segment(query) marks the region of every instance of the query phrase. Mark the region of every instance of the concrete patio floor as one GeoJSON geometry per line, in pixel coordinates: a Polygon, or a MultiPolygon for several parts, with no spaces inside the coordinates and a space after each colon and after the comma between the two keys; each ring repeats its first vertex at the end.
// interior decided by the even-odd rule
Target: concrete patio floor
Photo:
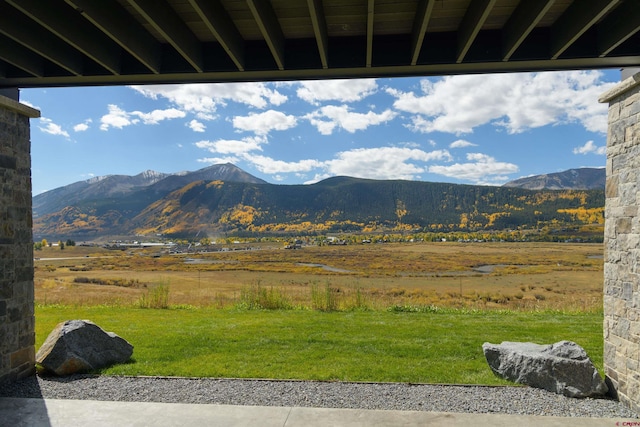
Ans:
{"type": "Polygon", "coordinates": [[[50,427],[87,426],[97,427],[108,426],[258,426],[264,427],[277,426],[284,427],[347,426],[457,426],[498,427],[504,426],[541,427],[567,427],[636,426],[640,425],[637,419],[527,416],[496,414],[443,413],[433,412],[368,410],[289,407],[242,406],[222,405],[100,401],[44,399],[0,398],[0,426],[50,427]]]}

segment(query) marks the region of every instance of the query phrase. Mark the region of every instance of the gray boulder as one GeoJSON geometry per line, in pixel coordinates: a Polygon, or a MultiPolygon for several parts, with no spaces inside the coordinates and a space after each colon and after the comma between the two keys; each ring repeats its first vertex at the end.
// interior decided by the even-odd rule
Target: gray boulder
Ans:
{"type": "Polygon", "coordinates": [[[499,344],[484,343],[482,347],[487,361],[493,372],[497,375],[508,380],[572,397],[589,397],[607,394],[608,389],[591,361],[582,347],[572,341],[561,341],[555,344],[541,345],[528,342],[503,342],[499,344]]]}
{"type": "Polygon", "coordinates": [[[106,332],[94,323],[86,320],[71,320],[59,323],[49,335],[36,355],[36,362],[46,370],[60,376],[99,369],[118,363],[123,363],[129,360],[133,352],[133,346],[125,340],[111,332],[106,332]]]}

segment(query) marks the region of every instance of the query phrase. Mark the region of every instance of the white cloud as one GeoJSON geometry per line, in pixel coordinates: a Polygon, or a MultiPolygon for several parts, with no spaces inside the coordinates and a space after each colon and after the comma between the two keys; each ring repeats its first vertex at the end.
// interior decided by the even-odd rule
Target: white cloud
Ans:
{"type": "Polygon", "coordinates": [[[63,130],[61,126],[55,123],[50,119],[45,117],[41,117],[40,122],[39,129],[44,132],[49,134],[54,135],[62,136],[69,139],[69,134],[67,131],[63,130]]]}
{"type": "Polygon", "coordinates": [[[451,161],[452,157],[447,150],[437,150],[429,152],[414,148],[405,147],[362,148],[338,153],[334,159],[323,161],[315,159],[305,159],[294,161],[279,160],[255,152],[262,151],[261,145],[267,142],[265,138],[256,137],[236,140],[199,141],[195,145],[212,153],[224,155],[220,157],[207,157],[197,160],[204,163],[219,163],[244,161],[263,173],[272,175],[277,180],[284,180],[283,174],[293,173],[300,177],[313,172],[316,177],[306,183],[316,182],[329,176],[344,175],[375,179],[414,179],[419,178],[419,174],[426,171],[425,163],[437,161],[451,161]]]}
{"type": "Polygon", "coordinates": [[[290,162],[274,159],[270,157],[258,154],[254,154],[255,151],[262,151],[261,144],[266,143],[265,138],[255,137],[241,140],[231,140],[201,141],[194,144],[198,147],[207,150],[212,153],[221,154],[227,154],[227,156],[219,157],[207,157],[198,159],[198,162],[213,164],[226,163],[236,163],[240,161],[245,161],[260,171],[267,174],[274,174],[278,176],[277,180],[282,180],[285,178],[276,174],[285,173],[293,173],[308,172],[312,170],[323,166],[323,162],[312,159],[307,159],[290,162]]]}
{"type": "Polygon", "coordinates": [[[398,147],[382,147],[378,148],[363,148],[340,152],[335,159],[326,162],[327,171],[332,175],[343,175],[374,179],[417,179],[426,169],[421,163],[429,162],[438,160],[443,161],[451,161],[451,154],[446,150],[439,150],[428,152],[417,149],[398,147]]]}
{"type": "Polygon", "coordinates": [[[453,142],[449,145],[449,148],[462,148],[466,147],[477,146],[478,145],[465,140],[460,139],[453,142]]]}
{"type": "Polygon", "coordinates": [[[391,120],[396,117],[396,113],[388,109],[378,115],[370,110],[367,114],[351,112],[349,107],[345,105],[339,106],[328,105],[321,108],[303,117],[309,120],[311,124],[315,126],[322,135],[331,135],[336,127],[342,128],[348,132],[353,133],[359,130],[363,130],[371,126],[380,124],[391,120]]]}
{"type": "Polygon", "coordinates": [[[212,153],[219,154],[228,154],[241,155],[253,151],[262,151],[261,145],[266,143],[266,139],[259,137],[248,137],[241,140],[229,140],[221,139],[214,141],[200,141],[195,143],[195,146],[199,148],[204,149],[212,153]]]}
{"type": "Polygon", "coordinates": [[[108,104],[108,114],[102,116],[100,120],[101,124],[100,129],[104,131],[108,130],[111,127],[121,129],[126,126],[128,126],[139,122],[139,119],[131,119],[129,113],[121,109],[116,105],[112,104],[108,104]]]}
{"type": "Polygon", "coordinates": [[[502,183],[508,179],[505,175],[516,173],[519,169],[517,165],[510,163],[496,161],[493,157],[480,153],[468,153],[466,156],[468,163],[458,163],[446,166],[438,165],[429,166],[428,172],[454,178],[473,182],[477,184],[487,184],[491,183],[496,184],[502,183]]]}
{"type": "Polygon", "coordinates": [[[199,120],[192,119],[187,125],[189,128],[195,132],[197,132],[201,133],[205,131],[206,127],[203,123],[198,121],[199,120]]]}
{"type": "Polygon", "coordinates": [[[280,160],[276,160],[266,156],[254,155],[245,155],[244,159],[250,162],[259,170],[264,173],[271,174],[285,173],[302,172],[308,172],[316,168],[323,166],[323,163],[317,160],[312,159],[308,159],[292,162],[288,162],[280,160]]]}
{"type": "Polygon", "coordinates": [[[547,125],[572,122],[579,123],[586,129],[593,132],[607,132],[607,106],[598,102],[598,96],[616,83],[601,82],[602,73],[598,71],[571,71],[565,72],[525,73],[452,76],[433,81],[425,79],[421,81],[421,93],[404,92],[388,87],[387,92],[396,98],[394,105],[396,109],[414,114],[410,128],[415,131],[422,132],[438,131],[458,134],[471,133],[475,127],[489,123],[504,128],[512,134],[547,125]]]}
{"type": "Polygon", "coordinates": [[[186,116],[185,112],[178,110],[174,108],[163,110],[156,109],[149,113],[145,113],[137,111],[129,113],[138,117],[142,120],[144,124],[157,124],[161,121],[169,119],[182,118],[186,116]]]}
{"type": "Polygon", "coordinates": [[[300,87],[297,90],[297,96],[307,102],[316,105],[321,101],[328,101],[351,102],[358,101],[376,92],[378,87],[375,79],[354,79],[350,80],[337,80],[311,81],[299,82],[300,87]]]}
{"type": "Polygon", "coordinates": [[[231,163],[236,164],[239,160],[239,158],[232,156],[228,156],[224,157],[209,157],[197,159],[197,161],[201,163],[214,164],[222,164],[231,163]]]}
{"type": "Polygon", "coordinates": [[[148,113],[137,111],[128,112],[113,104],[108,104],[108,114],[102,116],[100,120],[101,124],[100,129],[106,131],[111,127],[121,129],[128,126],[140,123],[140,121],[145,124],[158,124],[160,121],[177,118],[183,118],[187,114],[182,111],[172,108],[164,110],[154,110],[148,113]]]}
{"type": "Polygon", "coordinates": [[[574,148],[573,151],[574,154],[580,154],[585,155],[591,153],[602,155],[606,155],[606,146],[596,146],[592,140],[589,140],[582,146],[574,148]]]}
{"type": "Polygon", "coordinates": [[[281,131],[289,129],[296,126],[297,122],[296,117],[292,115],[287,115],[281,112],[272,110],[269,110],[262,113],[251,113],[247,116],[237,116],[233,118],[233,124],[234,128],[244,131],[251,131],[259,135],[265,135],[273,130],[277,130],[281,131]]]}
{"type": "Polygon", "coordinates": [[[247,105],[256,108],[262,109],[270,105],[280,105],[287,101],[287,97],[276,90],[270,88],[268,83],[209,83],[203,84],[158,85],[136,86],[130,87],[148,98],[155,99],[162,97],[175,104],[181,110],[198,114],[199,119],[210,120],[214,119],[218,105],[224,106],[229,101],[247,105]]]}
{"type": "Polygon", "coordinates": [[[219,116],[214,114],[202,112],[197,112],[196,115],[197,118],[201,120],[208,121],[212,121],[217,119],[218,117],[219,116]]]}
{"type": "Polygon", "coordinates": [[[83,122],[75,125],[72,129],[76,132],[83,132],[89,129],[89,124],[92,123],[92,119],[88,119],[83,122]]]}
{"type": "Polygon", "coordinates": [[[194,144],[197,147],[203,149],[215,154],[223,154],[228,156],[218,157],[209,157],[197,160],[201,162],[214,164],[223,163],[236,163],[239,161],[246,161],[263,173],[272,174],[308,172],[315,168],[323,167],[323,163],[317,160],[307,159],[291,162],[273,159],[273,158],[253,153],[257,151],[262,151],[262,145],[268,143],[265,137],[255,136],[257,137],[248,137],[241,140],[230,140],[200,141],[194,144]]]}
{"type": "Polygon", "coordinates": [[[332,176],[331,175],[327,173],[316,173],[313,178],[302,183],[306,185],[310,184],[313,184],[328,178],[332,176]]]}

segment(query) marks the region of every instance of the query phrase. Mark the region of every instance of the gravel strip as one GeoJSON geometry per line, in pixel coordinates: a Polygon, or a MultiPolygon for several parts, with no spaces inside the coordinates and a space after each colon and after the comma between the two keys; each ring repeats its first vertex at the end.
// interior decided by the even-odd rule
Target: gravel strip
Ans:
{"type": "Polygon", "coordinates": [[[130,377],[74,375],[62,378],[46,377],[31,377],[11,384],[0,384],[0,397],[8,397],[123,401],[214,404],[261,406],[349,408],[358,409],[403,410],[472,413],[493,413],[552,416],[623,418],[638,418],[637,414],[612,399],[575,399],[538,389],[526,387],[499,387],[409,384],[403,383],[360,383],[191,378],[130,377]]]}

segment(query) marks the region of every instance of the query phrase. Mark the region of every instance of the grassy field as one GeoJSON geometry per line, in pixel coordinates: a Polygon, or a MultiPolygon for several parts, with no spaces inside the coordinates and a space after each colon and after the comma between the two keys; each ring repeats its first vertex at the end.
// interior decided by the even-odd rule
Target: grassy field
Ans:
{"type": "Polygon", "coordinates": [[[159,286],[167,291],[170,305],[225,308],[232,307],[264,294],[291,308],[314,307],[323,299],[336,309],[346,310],[367,308],[377,310],[395,306],[429,306],[486,309],[600,311],[602,306],[603,263],[601,245],[544,243],[464,243],[431,243],[306,247],[300,250],[284,250],[280,247],[246,251],[234,251],[184,255],[164,255],[141,251],[128,253],[81,247],[64,249],[50,248],[37,252],[35,284],[36,301],[42,304],[135,306],[159,286]]]}
{"type": "Polygon", "coordinates": [[[572,314],[549,312],[527,313],[520,312],[443,310],[417,313],[378,311],[328,312],[306,310],[249,310],[198,308],[165,310],[118,307],[69,307],[51,306],[37,306],[37,346],[41,345],[47,334],[59,322],[71,318],[90,319],[105,329],[116,332],[134,345],[134,362],[105,369],[102,373],[112,375],[154,375],[243,378],[262,378],[392,382],[482,384],[507,384],[492,374],[484,358],[481,347],[484,342],[521,341],[549,343],[564,339],[573,340],[584,347],[598,368],[602,370],[602,315],[593,313],[572,314]]]}
{"type": "Polygon", "coordinates": [[[126,252],[83,247],[51,248],[36,252],[35,273],[37,347],[58,322],[70,319],[88,319],[128,340],[135,346],[133,362],[104,370],[103,374],[227,377],[435,383],[504,384],[489,370],[480,348],[484,342],[523,341],[550,343],[565,339],[582,344],[598,368],[602,369],[602,298],[603,268],[602,245],[537,243],[481,243],[465,244],[449,242],[310,247],[292,251],[267,245],[257,250],[235,250],[174,256],[145,250],[126,252]]]}

